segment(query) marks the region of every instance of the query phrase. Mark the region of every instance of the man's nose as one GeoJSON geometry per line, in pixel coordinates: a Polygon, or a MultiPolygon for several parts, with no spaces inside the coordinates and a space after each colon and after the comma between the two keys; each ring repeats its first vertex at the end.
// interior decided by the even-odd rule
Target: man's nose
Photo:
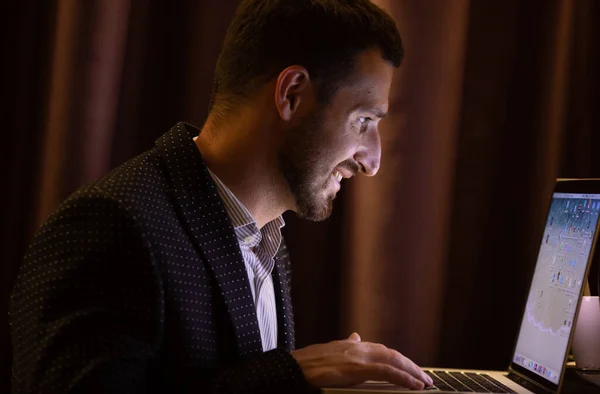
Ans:
{"type": "Polygon", "coordinates": [[[381,156],[381,144],[379,132],[375,131],[376,132],[369,133],[360,148],[355,154],[354,159],[360,164],[361,168],[360,172],[367,176],[373,176],[379,171],[381,156]]]}

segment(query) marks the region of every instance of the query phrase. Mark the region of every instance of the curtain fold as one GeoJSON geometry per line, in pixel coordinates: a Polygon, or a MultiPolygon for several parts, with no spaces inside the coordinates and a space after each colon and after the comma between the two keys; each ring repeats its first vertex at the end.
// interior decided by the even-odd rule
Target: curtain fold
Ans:
{"type": "Polygon", "coordinates": [[[383,153],[380,173],[372,179],[362,178],[353,180],[345,217],[348,223],[348,239],[345,262],[349,271],[347,285],[348,330],[356,330],[367,340],[382,342],[399,349],[418,363],[431,364],[436,360],[446,271],[446,254],[453,186],[455,153],[459,130],[466,36],[468,31],[469,0],[446,2],[408,0],[380,2],[396,19],[405,40],[406,59],[395,78],[390,100],[389,118],[381,123],[383,153]]]}
{"type": "Polygon", "coordinates": [[[66,0],[58,3],[56,15],[57,25],[53,46],[53,61],[51,68],[50,85],[46,125],[42,134],[43,143],[37,206],[37,224],[42,223],[66,195],[80,184],[99,177],[110,169],[110,151],[115,125],[128,25],[129,1],[114,0],[82,2],[75,0],[66,0]]]}

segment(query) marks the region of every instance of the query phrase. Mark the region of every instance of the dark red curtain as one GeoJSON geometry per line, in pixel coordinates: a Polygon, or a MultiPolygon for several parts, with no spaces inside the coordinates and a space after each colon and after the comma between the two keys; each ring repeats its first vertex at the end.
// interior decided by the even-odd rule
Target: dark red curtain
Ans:
{"type": "MultiPolygon", "coordinates": [[[[450,0],[378,0],[378,4],[393,14],[405,39],[406,60],[394,79],[389,118],[382,123],[383,161],[378,177],[351,181],[341,190],[333,217],[324,223],[306,223],[287,213],[285,230],[294,264],[293,293],[299,346],[340,338],[356,330],[367,340],[385,342],[422,364],[467,367],[503,368],[508,362],[536,252],[550,191],[556,177],[600,177],[600,72],[600,27],[594,22],[600,15],[600,3],[593,0],[450,0]]],[[[155,139],[179,119],[201,125],[206,116],[214,63],[237,0],[168,2],[132,0],[4,1],[0,14],[4,57],[0,64],[3,131],[0,167],[8,182],[0,198],[2,216],[0,329],[2,392],[9,390],[10,350],[7,321],[8,299],[25,247],[44,218],[73,190],[150,147],[155,139]]]]}

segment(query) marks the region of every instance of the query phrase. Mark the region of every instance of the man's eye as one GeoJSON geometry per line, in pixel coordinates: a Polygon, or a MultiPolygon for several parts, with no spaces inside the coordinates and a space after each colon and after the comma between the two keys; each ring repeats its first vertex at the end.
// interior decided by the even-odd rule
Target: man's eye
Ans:
{"type": "Polygon", "coordinates": [[[371,118],[367,117],[359,117],[359,121],[361,124],[362,125],[368,124],[368,122],[372,120],[371,118]]]}

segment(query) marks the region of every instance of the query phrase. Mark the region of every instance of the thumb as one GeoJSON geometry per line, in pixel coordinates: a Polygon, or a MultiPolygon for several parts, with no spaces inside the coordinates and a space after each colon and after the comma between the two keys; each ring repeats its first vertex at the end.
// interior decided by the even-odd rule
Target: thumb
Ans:
{"type": "Polygon", "coordinates": [[[348,340],[351,340],[360,342],[361,340],[361,338],[358,333],[354,332],[349,336],[348,340]]]}

